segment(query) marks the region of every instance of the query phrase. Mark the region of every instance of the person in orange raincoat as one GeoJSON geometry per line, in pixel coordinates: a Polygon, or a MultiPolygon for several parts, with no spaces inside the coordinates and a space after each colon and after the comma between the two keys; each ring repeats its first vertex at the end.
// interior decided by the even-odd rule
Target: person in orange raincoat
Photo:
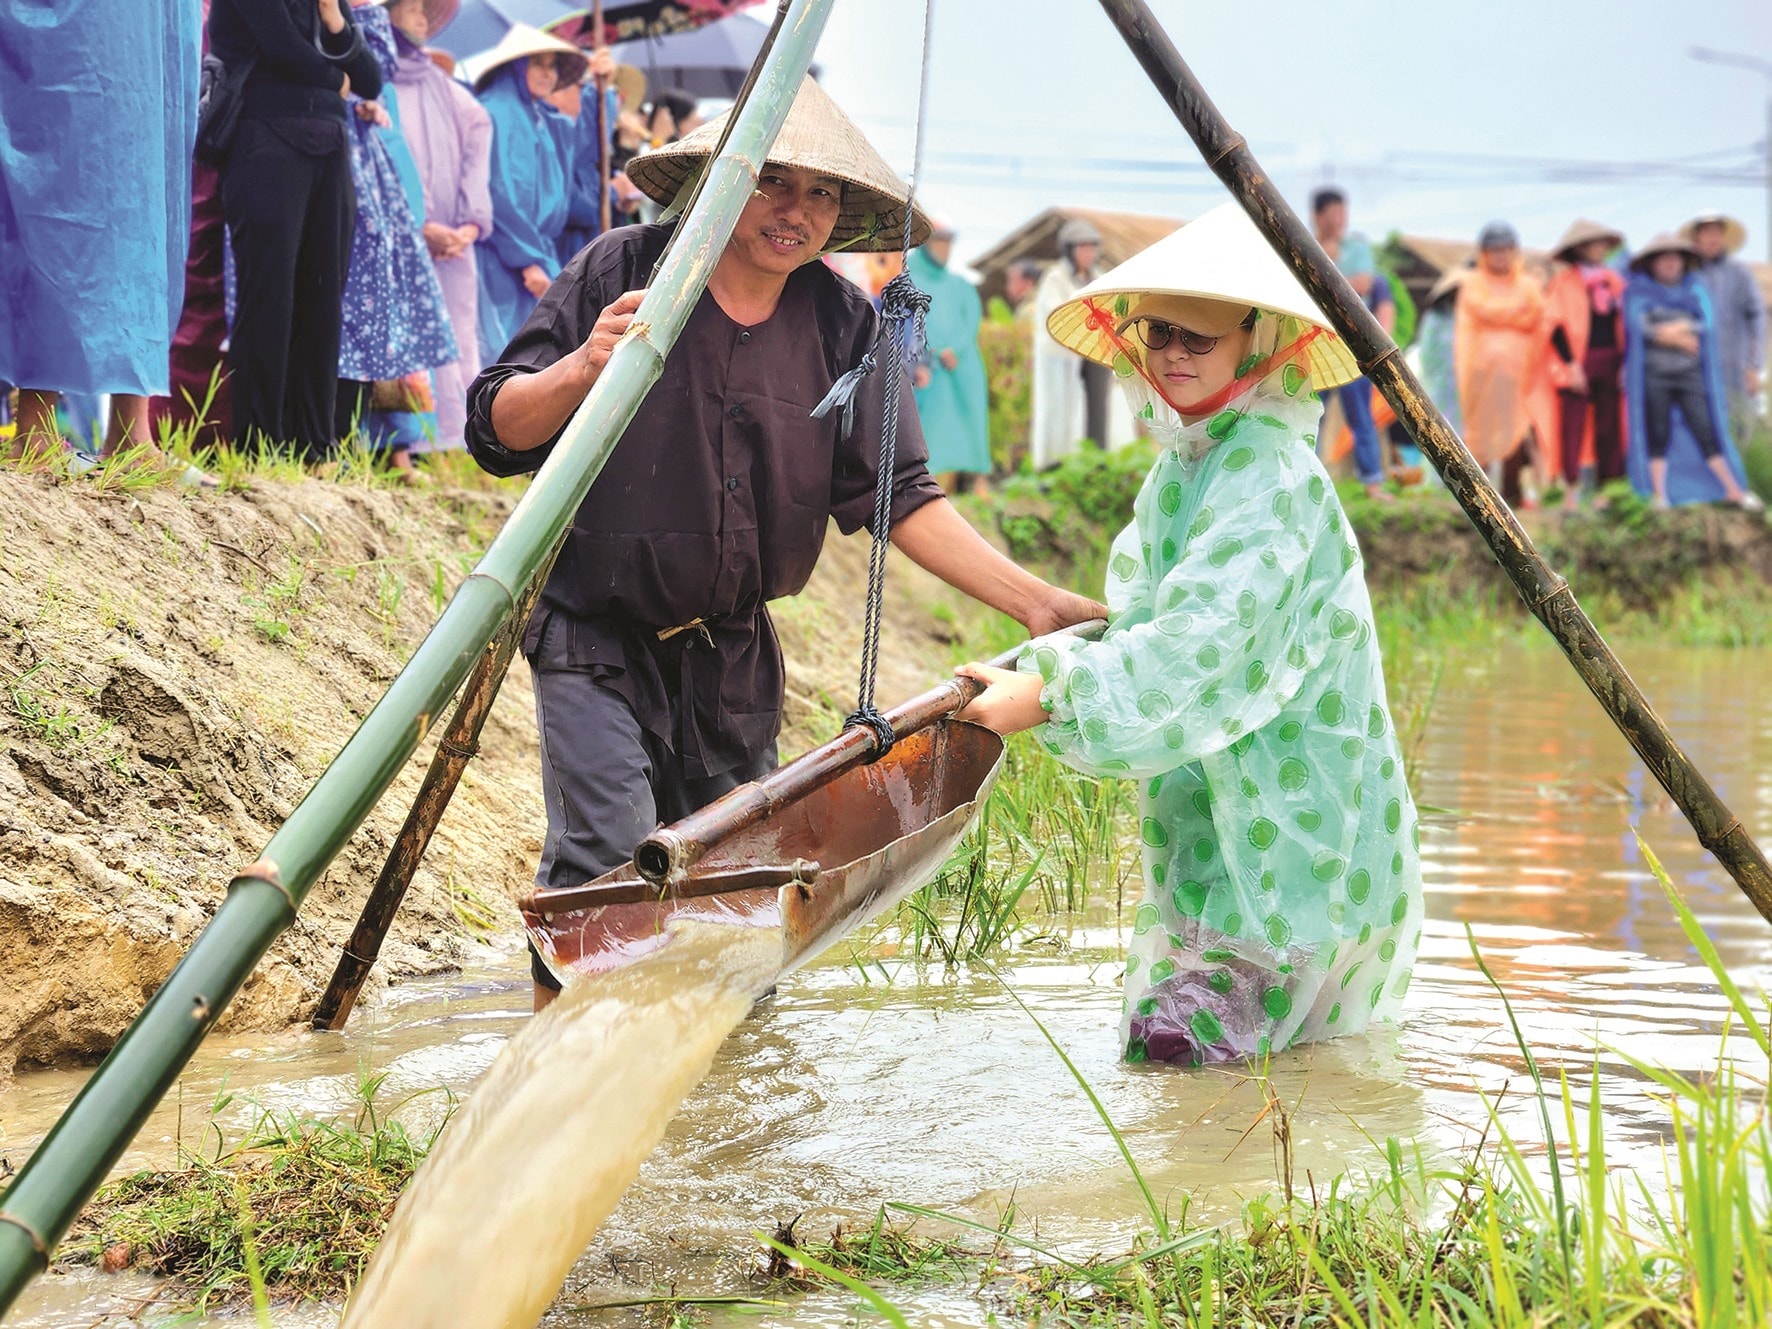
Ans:
{"type": "Polygon", "coordinates": [[[1592,456],[1598,486],[1625,474],[1622,396],[1624,344],[1622,309],[1625,282],[1621,273],[1605,265],[1605,258],[1625,241],[1621,233],[1597,223],[1578,218],[1552,250],[1557,266],[1547,292],[1547,320],[1551,353],[1545,364],[1549,381],[1557,392],[1560,411],[1559,430],[1565,511],[1577,509],[1583,457],[1592,456]]]}
{"type": "Polygon", "coordinates": [[[1457,306],[1454,344],[1458,389],[1467,446],[1509,502],[1533,507],[1537,497],[1529,490],[1522,491],[1518,477],[1525,462],[1537,460],[1533,448],[1553,436],[1546,427],[1548,387],[1543,364],[1548,344],[1543,291],[1524,269],[1517,232],[1508,223],[1492,222],[1478,236],[1479,262],[1463,281],[1457,306]]]}

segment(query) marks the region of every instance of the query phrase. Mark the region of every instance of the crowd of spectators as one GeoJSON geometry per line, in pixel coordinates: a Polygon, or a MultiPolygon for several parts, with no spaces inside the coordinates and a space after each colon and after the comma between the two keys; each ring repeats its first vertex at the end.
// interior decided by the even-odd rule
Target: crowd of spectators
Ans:
{"type": "MultiPolygon", "coordinates": [[[[159,453],[163,421],[244,450],[278,449],[321,465],[354,437],[408,475],[427,451],[463,447],[467,386],[512,338],[569,259],[605,228],[658,215],[623,170],[635,154],[679,139],[699,123],[695,98],[672,88],[648,96],[640,72],[521,23],[461,68],[433,46],[461,0],[187,0],[164,6],[129,6],[113,22],[72,10],[57,21],[2,34],[25,77],[0,86],[0,181],[7,204],[0,386],[12,386],[12,455],[62,450],[75,471],[117,459],[173,466],[193,485],[210,478],[159,453]],[[103,395],[111,405],[102,431],[94,407],[103,395]]],[[[1625,475],[1656,505],[1717,499],[1754,507],[1737,450],[1758,417],[1766,315],[1753,275],[1732,257],[1745,235],[1738,221],[1709,213],[1630,252],[1617,229],[1578,219],[1552,250],[1548,272],[1527,263],[1512,225],[1484,226],[1472,262],[1441,275],[1410,329],[1397,330],[1397,290],[1368,240],[1350,227],[1346,192],[1326,185],[1309,200],[1314,236],[1387,330],[1400,332],[1427,387],[1510,501],[1529,507],[1560,486],[1565,506],[1625,475]]],[[[1045,316],[1098,274],[1103,237],[1079,217],[1060,229],[1056,262],[1018,261],[1006,275],[1006,297],[1029,330],[1032,466],[1053,467],[1085,437],[1112,447],[1137,429],[1108,391],[1109,371],[1076,358],[1046,334],[1045,316]]],[[[977,487],[990,472],[988,392],[977,340],[982,311],[973,285],[950,266],[954,232],[945,226],[913,258],[913,276],[935,298],[912,370],[936,468],[955,489],[977,487]]],[[[1386,462],[1387,408],[1363,377],[1335,390],[1325,450],[1347,446],[1353,472],[1379,502],[1423,469],[1406,443],[1386,462]]]]}
{"type": "MultiPolygon", "coordinates": [[[[0,352],[0,402],[10,399],[11,455],[63,453],[71,470],[86,470],[124,456],[133,464],[167,465],[161,421],[191,429],[196,443],[281,451],[320,465],[356,437],[404,473],[427,451],[462,448],[466,386],[520,325],[566,261],[607,226],[640,220],[651,208],[621,171],[632,154],[683,135],[697,124],[696,100],[671,88],[648,100],[640,73],[522,24],[462,69],[431,45],[454,16],[460,0],[186,0],[101,18],[82,10],[2,36],[24,78],[1,89],[0,193],[9,201],[0,352]],[[109,396],[108,428],[94,428],[95,404],[109,396]]],[[[188,484],[211,483],[201,471],[175,464],[188,484]]]]}

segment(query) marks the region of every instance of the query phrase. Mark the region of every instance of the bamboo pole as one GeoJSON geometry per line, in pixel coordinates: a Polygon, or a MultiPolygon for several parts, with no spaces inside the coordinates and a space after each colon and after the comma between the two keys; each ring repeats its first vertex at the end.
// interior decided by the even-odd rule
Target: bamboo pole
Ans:
{"type": "Polygon", "coordinates": [[[1701,845],[1716,856],[1760,914],[1772,922],[1772,868],[1747,830],[1698,771],[1578,603],[1566,580],[1550,568],[1518,521],[1403,360],[1398,349],[1261,168],[1241,136],[1230,128],[1143,0],[1099,0],[1102,7],[1208,163],[1317,302],[1417,444],[1432,461],[1532,613],[1544,624],[1605,710],[1692,825],[1701,845]]]}
{"type": "Polygon", "coordinates": [[[264,953],[293,918],[314,883],[394,778],[555,547],[662,366],[722,252],[804,76],[834,0],[787,0],[788,18],[749,103],[737,115],[728,151],[709,164],[707,187],[679,228],[677,244],[596,383],[504,528],[394,683],[254,863],[233,877],[225,902],[0,1198],[0,1317],[6,1313],[30,1279],[47,1265],[52,1249],[264,953]]]}
{"type": "Polygon", "coordinates": [[[477,755],[479,736],[522,640],[531,612],[554,562],[552,555],[537,573],[511,617],[480,656],[464,688],[418,792],[311,1020],[315,1029],[337,1031],[344,1027],[435,831],[472,757],[477,755]]]}

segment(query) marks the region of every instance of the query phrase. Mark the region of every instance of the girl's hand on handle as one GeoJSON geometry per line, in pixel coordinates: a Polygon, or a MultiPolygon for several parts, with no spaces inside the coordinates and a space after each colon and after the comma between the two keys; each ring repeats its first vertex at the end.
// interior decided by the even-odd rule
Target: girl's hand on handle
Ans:
{"type": "Polygon", "coordinates": [[[322,24],[329,33],[336,34],[342,31],[346,25],[340,6],[339,0],[316,0],[317,11],[322,24]]]}
{"type": "Polygon", "coordinates": [[[984,691],[973,701],[958,712],[956,718],[978,724],[1004,735],[1020,732],[1046,722],[1048,716],[1039,701],[1043,683],[1040,677],[974,662],[957,667],[957,676],[973,679],[985,685],[984,691]]]}

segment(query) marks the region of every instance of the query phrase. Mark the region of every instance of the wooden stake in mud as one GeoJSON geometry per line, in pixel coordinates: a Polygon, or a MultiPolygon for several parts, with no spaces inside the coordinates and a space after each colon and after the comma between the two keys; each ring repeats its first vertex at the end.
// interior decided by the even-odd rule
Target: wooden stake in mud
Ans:
{"type": "Polygon", "coordinates": [[[470,759],[477,754],[479,736],[521,642],[532,611],[552,567],[552,557],[544,563],[503,629],[484,649],[464,688],[419,790],[312,1018],[315,1029],[338,1031],[344,1027],[441,818],[455,792],[470,759]]]}
{"type": "Polygon", "coordinates": [[[1552,570],[1402,358],[1399,350],[1260,167],[1241,136],[1232,131],[1143,0],[1099,0],[1102,7],[1211,167],[1317,302],[1417,444],[1431,460],[1533,614],[1545,625],[1600,703],[1692,825],[1701,844],[1718,858],[1758,911],[1772,922],[1772,868],[1738,817],[1727,808],[1671,734],[1578,603],[1566,581],[1552,570]]]}

